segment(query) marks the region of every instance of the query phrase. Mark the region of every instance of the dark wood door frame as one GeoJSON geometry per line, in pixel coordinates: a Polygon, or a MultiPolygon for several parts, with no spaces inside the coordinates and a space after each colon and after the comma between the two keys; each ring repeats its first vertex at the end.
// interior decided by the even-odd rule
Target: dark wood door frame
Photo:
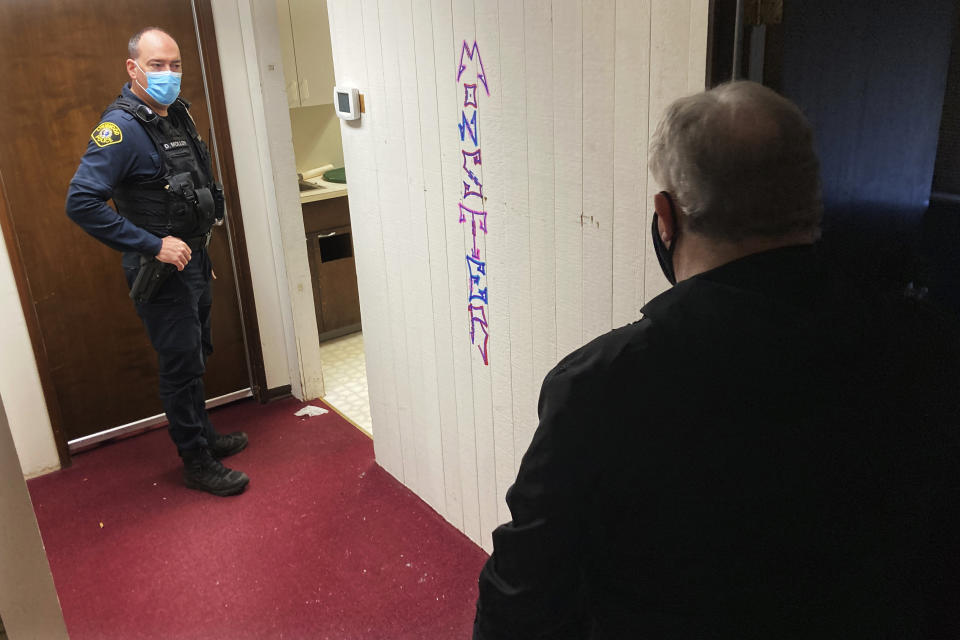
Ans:
{"type": "Polygon", "coordinates": [[[61,468],[70,467],[71,459],[63,427],[63,420],[40,327],[39,319],[36,313],[24,264],[15,232],[2,172],[0,172],[0,228],[3,234],[13,274],[36,362],[42,389],[50,420],[61,468]]]}
{"type": "MultiPolygon", "coordinates": [[[[222,78],[215,33],[211,0],[193,0],[201,60],[203,65],[214,132],[216,136],[215,161],[225,188],[225,195],[229,221],[226,227],[232,252],[250,379],[251,392],[261,403],[273,396],[267,388],[264,363],[238,189],[235,177],[235,164],[232,150],[225,98],[222,91],[222,78]]],[[[4,238],[34,354],[61,467],[70,467],[71,457],[65,433],[61,405],[58,399],[30,285],[16,233],[2,173],[0,173],[0,230],[4,238]]]]}

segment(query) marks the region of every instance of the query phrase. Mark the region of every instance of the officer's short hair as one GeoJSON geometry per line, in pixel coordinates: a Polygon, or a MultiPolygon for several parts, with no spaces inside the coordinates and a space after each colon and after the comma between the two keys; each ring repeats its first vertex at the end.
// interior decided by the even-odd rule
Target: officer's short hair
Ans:
{"type": "Polygon", "coordinates": [[[139,43],[142,36],[146,33],[152,31],[157,31],[166,34],[172,38],[173,36],[163,28],[154,26],[150,26],[142,29],[133,35],[128,42],[128,54],[130,59],[136,60],[139,55],[139,43]]]}
{"type": "Polygon", "coordinates": [[[754,82],[736,81],[672,102],[658,127],[650,146],[650,170],[657,183],[674,197],[690,230],[718,240],[735,241],[753,237],[775,238],[810,231],[818,238],[822,212],[819,163],[814,147],[811,127],[798,107],[772,90],[754,82]]]}

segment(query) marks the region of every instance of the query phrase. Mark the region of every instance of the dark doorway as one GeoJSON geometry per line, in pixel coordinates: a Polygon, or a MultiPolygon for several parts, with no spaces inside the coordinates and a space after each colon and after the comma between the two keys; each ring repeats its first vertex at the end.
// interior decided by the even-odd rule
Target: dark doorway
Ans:
{"type": "MultiPolygon", "coordinates": [[[[946,307],[957,307],[955,286],[949,286],[951,262],[946,252],[956,247],[958,207],[950,214],[942,206],[943,197],[931,199],[935,175],[960,166],[960,146],[954,142],[938,156],[942,122],[960,123],[960,99],[945,97],[948,77],[960,73],[960,62],[950,63],[957,30],[957,1],[935,0],[919,3],[900,0],[742,0],[741,39],[736,40],[737,0],[715,0],[711,39],[711,85],[731,79],[736,51],[738,77],[759,80],[797,103],[814,126],[821,165],[825,211],[823,249],[840,267],[869,286],[887,290],[908,289],[946,307]]],[[[953,139],[960,140],[960,127],[952,125],[953,139]]],[[[952,81],[956,93],[960,96],[960,82],[952,81]]]]}

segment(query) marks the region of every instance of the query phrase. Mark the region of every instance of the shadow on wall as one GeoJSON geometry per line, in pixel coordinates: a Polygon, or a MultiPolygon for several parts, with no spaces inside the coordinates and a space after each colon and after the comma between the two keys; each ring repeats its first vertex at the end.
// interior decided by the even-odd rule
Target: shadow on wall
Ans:
{"type": "Polygon", "coordinates": [[[896,293],[904,291],[923,298],[938,308],[960,318],[960,253],[956,249],[960,244],[960,198],[940,199],[933,197],[929,207],[896,207],[886,203],[858,203],[825,207],[821,251],[833,266],[862,286],[877,292],[896,293]]]}
{"type": "Polygon", "coordinates": [[[766,81],[800,106],[813,126],[821,168],[824,203],[823,251],[838,268],[868,288],[889,292],[902,291],[910,284],[919,296],[926,288],[928,300],[944,308],[958,310],[957,293],[950,290],[949,279],[958,273],[949,249],[957,239],[956,219],[938,205],[929,208],[948,73],[956,74],[958,64],[950,65],[956,34],[956,4],[954,0],[929,0],[919,12],[914,4],[893,0],[851,0],[842,4],[827,0],[807,0],[803,3],[785,3],[778,37],[773,43],[775,65],[766,81]]]}
{"type": "Polygon", "coordinates": [[[932,198],[930,207],[924,217],[921,242],[921,251],[922,261],[920,267],[921,280],[928,289],[931,302],[960,318],[960,253],[957,249],[960,245],[960,198],[952,198],[948,201],[932,198]]]}
{"type": "Polygon", "coordinates": [[[336,114],[332,104],[315,106],[293,108],[289,111],[293,138],[294,150],[298,171],[302,172],[331,163],[335,168],[344,166],[340,121],[336,114]]]}
{"type": "Polygon", "coordinates": [[[918,277],[920,243],[925,210],[919,207],[895,206],[887,202],[858,202],[841,205],[825,203],[821,247],[825,256],[846,275],[869,287],[883,291],[902,289],[918,277]]]}

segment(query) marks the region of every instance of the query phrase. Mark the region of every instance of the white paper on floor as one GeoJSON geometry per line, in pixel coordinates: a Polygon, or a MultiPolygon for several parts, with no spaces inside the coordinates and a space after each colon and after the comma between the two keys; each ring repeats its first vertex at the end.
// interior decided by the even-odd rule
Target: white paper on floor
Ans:
{"type": "Polygon", "coordinates": [[[306,405],[301,409],[293,414],[296,416],[317,416],[325,414],[329,412],[327,409],[322,408],[311,405],[306,405]]]}

